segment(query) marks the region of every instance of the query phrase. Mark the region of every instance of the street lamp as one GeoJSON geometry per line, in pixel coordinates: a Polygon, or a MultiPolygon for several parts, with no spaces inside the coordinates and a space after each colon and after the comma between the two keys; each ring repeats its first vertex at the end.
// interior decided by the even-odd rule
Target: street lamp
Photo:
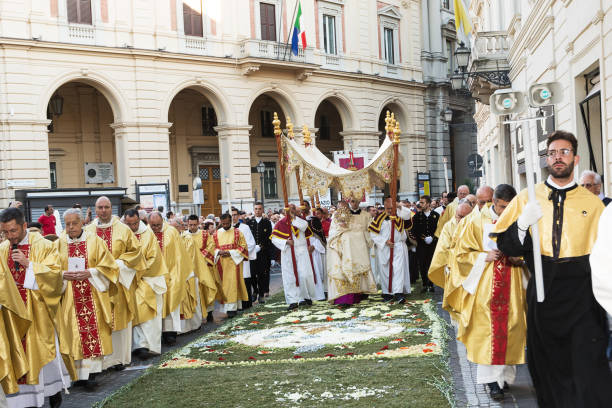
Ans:
{"type": "Polygon", "coordinates": [[[260,160],[256,167],[258,174],[259,172],[260,178],[261,198],[262,205],[264,202],[265,195],[264,190],[264,175],[266,167],[264,163],[260,160]]]}
{"type": "Polygon", "coordinates": [[[57,116],[61,116],[63,112],[63,106],[64,98],[58,94],[56,93],[50,100],[49,104],[51,108],[52,113],[57,116]]]}
{"type": "Polygon", "coordinates": [[[448,123],[449,123],[452,121],[453,115],[453,110],[449,107],[447,106],[445,110],[442,112],[443,116],[443,120],[448,123]]]}
{"type": "Polygon", "coordinates": [[[467,68],[469,62],[469,58],[471,53],[470,49],[467,48],[463,42],[460,42],[459,47],[455,50],[455,54],[457,62],[458,67],[462,70],[460,71],[465,71],[467,68]]]}
{"type": "Polygon", "coordinates": [[[492,84],[505,88],[510,87],[511,83],[509,76],[509,70],[505,69],[500,69],[485,71],[469,71],[467,70],[471,53],[470,49],[466,47],[462,41],[455,51],[455,54],[458,68],[450,78],[451,86],[453,90],[458,91],[464,89],[465,81],[469,78],[475,78],[479,77],[492,84]]]}
{"type": "Polygon", "coordinates": [[[463,88],[463,80],[464,82],[463,74],[458,71],[460,70],[455,70],[455,73],[452,75],[450,77],[451,86],[454,91],[459,90],[463,88]]]}

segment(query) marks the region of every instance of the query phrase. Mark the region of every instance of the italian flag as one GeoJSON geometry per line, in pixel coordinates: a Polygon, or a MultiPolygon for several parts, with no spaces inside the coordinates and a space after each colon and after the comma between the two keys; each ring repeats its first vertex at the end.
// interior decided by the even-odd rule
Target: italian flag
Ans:
{"type": "Polygon", "coordinates": [[[292,37],[292,41],[291,46],[292,52],[296,57],[298,54],[298,43],[300,42],[303,50],[307,47],[306,35],[305,31],[301,29],[300,21],[302,14],[301,6],[301,2],[298,2],[298,9],[293,29],[292,37]]]}

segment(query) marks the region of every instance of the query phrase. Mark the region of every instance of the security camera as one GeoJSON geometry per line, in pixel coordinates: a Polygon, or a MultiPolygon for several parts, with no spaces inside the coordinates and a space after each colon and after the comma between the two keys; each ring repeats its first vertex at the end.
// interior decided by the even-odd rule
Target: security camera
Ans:
{"type": "Polygon", "coordinates": [[[492,113],[498,116],[503,115],[515,114],[525,111],[525,95],[521,92],[508,89],[502,89],[496,91],[490,98],[490,108],[492,113]]]}

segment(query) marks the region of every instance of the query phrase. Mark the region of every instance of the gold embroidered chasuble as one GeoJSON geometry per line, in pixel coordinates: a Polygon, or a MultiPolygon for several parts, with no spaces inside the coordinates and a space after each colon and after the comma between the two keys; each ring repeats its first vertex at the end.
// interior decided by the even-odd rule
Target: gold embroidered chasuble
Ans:
{"type": "Polygon", "coordinates": [[[158,233],[154,233],[163,256],[167,269],[166,282],[167,290],[164,296],[164,304],[162,318],[166,317],[180,306],[187,295],[187,280],[192,270],[191,260],[187,252],[187,249],[178,231],[164,222],[162,227],[162,231],[158,233]]]}
{"type": "Polygon", "coordinates": [[[25,336],[31,324],[25,305],[11,275],[7,274],[7,270],[3,269],[0,272],[0,382],[5,394],[10,394],[18,392],[19,390],[17,381],[25,375],[29,369],[25,353],[23,349],[22,340],[25,336]]]}
{"type": "Polygon", "coordinates": [[[1,273],[13,279],[26,309],[26,318],[32,322],[26,334],[25,341],[25,352],[29,368],[25,382],[27,384],[38,384],[40,370],[55,358],[56,354],[55,339],[55,320],[59,310],[62,285],[62,277],[59,266],[57,251],[52,242],[45,239],[39,234],[34,232],[28,232],[28,244],[19,246],[22,251],[26,253],[33,269],[35,279],[38,289],[32,290],[23,287],[26,269],[13,262],[10,258],[11,246],[8,240],[4,241],[0,246],[0,267],[1,273]]]}
{"type": "Polygon", "coordinates": [[[222,283],[223,299],[223,303],[236,303],[239,301],[248,301],[248,296],[242,272],[243,262],[248,262],[248,251],[246,241],[243,234],[232,226],[229,230],[220,229],[215,232],[208,241],[205,257],[211,266],[216,267],[222,283]],[[231,252],[231,256],[223,257],[218,255],[218,250],[227,250],[231,252]],[[236,261],[240,261],[237,265],[236,261]]]}
{"type": "Polygon", "coordinates": [[[329,300],[331,301],[347,294],[360,293],[377,293],[376,285],[371,270],[370,249],[373,245],[368,229],[371,219],[370,214],[363,210],[358,214],[349,214],[341,217],[346,221],[340,221],[335,213],[331,223],[327,245],[327,257],[329,300]]]}
{"type": "Polygon", "coordinates": [[[207,313],[206,311],[209,306],[213,305],[215,300],[222,300],[221,292],[222,290],[219,274],[217,268],[213,268],[207,261],[204,254],[208,243],[208,240],[212,238],[207,231],[198,230],[195,234],[186,231],[185,235],[190,235],[193,244],[191,253],[193,263],[195,267],[195,272],[199,281],[199,286],[201,306],[203,315],[207,313]]]}
{"type": "Polygon", "coordinates": [[[143,278],[150,278],[163,276],[165,280],[168,272],[162,253],[154,233],[148,228],[145,226],[135,233],[136,238],[139,240],[145,268],[138,270],[130,290],[135,307],[134,313],[133,326],[139,325],[152,319],[157,315],[157,306],[156,293],[148,282],[143,278]]]}
{"type": "Polygon", "coordinates": [[[428,273],[428,278],[436,285],[445,289],[446,273],[445,269],[448,268],[452,249],[454,247],[453,236],[459,224],[454,216],[443,228],[439,237],[428,273]]]}
{"type": "Polygon", "coordinates": [[[492,230],[494,222],[497,218],[492,207],[484,207],[480,212],[469,218],[462,235],[457,244],[456,253],[457,265],[463,276],[470,276],[464,283],[459,309],[460,313],[459,328],[457,338],[466,346],[468,359],[476,364],[497,365],[512,365],[525,363],[526,326],[526,301],[523,286],[523,268],[511,264],[507,256],[503,256],[499,261],[485,262],[486,252],[497,247],[490,239],[484,240],[492,230]],[[482,271],[473,295],[465,288],[473,273],[482,271]]]}
{"type": "MultiPolygon", "coordinates": [[[[80,281],[66,281],[66,288],[62,297],[62,305],[60,317],[60,352],[72,361],[104,356],[112,354],[112,325],[113,321],[112,300],[110,296],[110,289],[106,291],[98,290],[88,279],[80,281]]],[[[93,233],[85,230],[79,239],[71,240],[65,232],[60,237],[55,243],[59,253],[61,269],[64,271],[68,270],[68,261],[69,257],[85,259],[85,265],[87,269],[93,268],[108,281],[105,285],[110,288],[119,281],[119,270],[114,259],[103,240],[93,233]]],[[[71,374],[74,380],[76,375],[71,374]]]]}
{"type": "Polygon", "coordinates": [[[441,234],[443,228],[445,224],[455,218],[455,214],[459,201],[456,197],[444,210],[442,214],[440,215],[435,233],[433,234],[439,238],[441,234]]]}
{"type": "Polygon", "coordinates": [[[181,319],[192,319],[197,308],[197,293],[199,289],[196,282],[197,270],[196,271],[197,265],[193,261],[193,253],[195,249],[190,235],[181,234],[181,239],[185,249],[185,257],[188,261],[184,262],[189,265],[190,270],[186,284],[186,293],[181,304],[180,315],[181,313],[181,319]]]}
{"type": "MultiPolygon", "coordinates": [[[[126,267],[137,271],[145,268],[144,263],[140,249],[140,244],[131,229],[121,222],[118,217],[113,216],[109,225],[100,224],[98,218],[84,228],[85,230],[98,236],[103,239],[115,260],[121,260],[126,267]]],[[[132,297],[128,289],[121,282],[122,275],[125,276],[125,272],[119,269],[120,278],[116,283],[111,286],[110,293],[113,309],[114,318],[113,323],[113,331],[117,331],[125,329],[134,317],[134,311],[135,307],[132,301],[132,297]]]]}

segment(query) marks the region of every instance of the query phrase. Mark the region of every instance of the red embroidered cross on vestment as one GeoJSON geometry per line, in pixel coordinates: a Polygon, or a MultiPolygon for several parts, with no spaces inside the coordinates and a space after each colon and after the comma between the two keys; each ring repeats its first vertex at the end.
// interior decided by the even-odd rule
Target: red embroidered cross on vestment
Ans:
{"type": "Polygon", "coordinates": [[[164,244],[164,238],[163,231],[159,232],[154,232],[154,234],[156,237],[160,248],[163,254],[164,244]]]}
{"type": "Polygon", "coordinates": [[[108,250],[112,253],[112,226],[105,228],[96,227],[96,232],[99,237],[103,239],[107,246],[108,250]]]}
{"type": "MultiPolygon", "coordinates": [[[[71,281],[73,294],[75,315],[78,327],[82,350],[84,359],[103,356],[102,344],[99,334],[99,328],[97,320],[95,303],[93,298],[91,284],[86,278],[85,280],[71,281]]],[[[87,244],[86,240],[81,242],[68,244],[68,257],[85,258],[85,268],[88,269],[87,244]]]]}

